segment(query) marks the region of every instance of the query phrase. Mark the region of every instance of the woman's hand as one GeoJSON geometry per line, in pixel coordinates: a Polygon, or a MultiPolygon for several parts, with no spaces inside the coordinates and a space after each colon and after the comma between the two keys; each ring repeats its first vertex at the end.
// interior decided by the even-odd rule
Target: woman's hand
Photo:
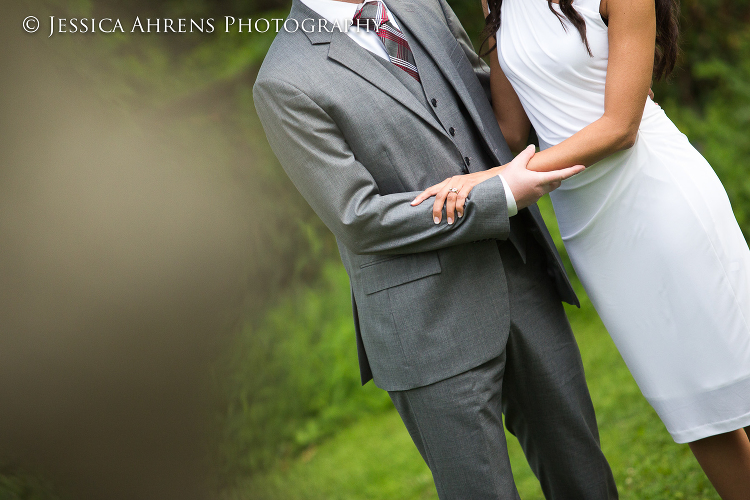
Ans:
{"type": "Polygon", "coordinates": [[[424,191],[413,200],[411,206],[417,206],[430,197],[435,196],[435,200],[433,206],[433,219],[436,224],[440,223],[442,216],[442,210],[445,203],[448,224],[454,224],[454,211],[459,217],[463,217],[464,207],[466,198],[474,186],[491,178],[499,173],[503,167],[495,167],[485,171],[462,175],[457,175],[449,178],[438,184],[432,186],[424,191]]]}
{"type": "Polygon", "coordinates": [[[548,172],[538,172],[527,169],[527,165],[534,155],[536,149],[532,146],[528,146],[510,162],[503,166],[495,167],[485,171],[470,174],[454,176],[425,190],[412,201],[411,206],[417,206],[430,197],[435,196],[433,207],[433,219],[436,225],[441,222],[443,205],[445,205],[448,225],[454,223],[454,211],[459,217],[463,217],[465,201],[474,186],[502,172],[503,177],[514,197],[519,210],[533,204],[542,196],[559,187],[562,181],[584,170],[583,164],[548,172]]]}

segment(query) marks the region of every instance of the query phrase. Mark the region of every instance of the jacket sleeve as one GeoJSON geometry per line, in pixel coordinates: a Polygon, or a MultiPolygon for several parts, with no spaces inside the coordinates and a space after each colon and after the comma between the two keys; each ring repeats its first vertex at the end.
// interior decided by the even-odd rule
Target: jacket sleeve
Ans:
{"type": "Polygon", "coordinates": [[[356,254],[397,254],[422,252],[485,239],[507,239],[510,228],[503,185],[498,175],[474,187],[466,203],[463,217],[448,226],[444,217],[439,225],[434,224],[431,213],[432,203],[428,200],[415,208],[409,204],[420,192],[410,192],[380,195],[375,181],[365,166],[356,160],[343,135],[329,115],[307,95],[291,84],[275,79],[256,80],[253,90],[255,106],[271,147],[290,179],[325,224],[346,247],[356,254]]]}

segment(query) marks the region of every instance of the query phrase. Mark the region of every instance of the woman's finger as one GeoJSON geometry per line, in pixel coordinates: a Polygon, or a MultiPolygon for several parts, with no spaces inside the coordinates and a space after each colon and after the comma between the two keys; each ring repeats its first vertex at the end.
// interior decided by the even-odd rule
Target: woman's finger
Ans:
{"type": "Polygon", "coordinates": [[[449,190],[446,199],[446,211],[447,223],[450,225],[454,223],[455,219],[455,211],[456,203],[458,188],[452,186],[449,190]]]}
{"type": "Polygon", "coordinates": [[[465,202],[469,194],[474,186],[470,184],[465,184],[459,191],[457,196],[456,203],[456,207],[457,215],[460,219],[464,214],[465,202]]]}
{"type": "Polygon", "coordinates": [[[417,206],[430,197],[435,195],[438,188],[438,184],[427,189],[418,195],[411,203],[412,206],[417,206]]]}
{"type": "Polygon", "coordinates": [[[438,184],[432,186],[428,188],[417,196],[411,203],[412,206],[416,206],[420,204],[427,199],[431,197],[436,195],[439,190],[446,184],[451,180],[446,178],[446,180],[438,184]]]}
{"type": "Polygon", "coordinates": [[[448,191],[447,187],[443,187],[435,196],[435,200],[433,204],[433,220],[435,224],[439,224],[442,219],[442,213],[445,202],[447,197],[448,191]]]}

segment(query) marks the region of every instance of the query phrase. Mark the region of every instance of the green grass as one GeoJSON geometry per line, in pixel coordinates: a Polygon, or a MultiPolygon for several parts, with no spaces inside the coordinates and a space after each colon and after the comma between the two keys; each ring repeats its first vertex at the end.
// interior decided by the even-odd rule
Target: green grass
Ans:
{"type": "Polygon", "coordinates": [[[420,499],[436,498],[430,473],[410,439],[395,410],[383,414],[364,418],[320,446],[309,449],[294,461],[283,463],[273,472],[242,484],[232,493],[226,496],[226,500],[265,499],[271,500],[286,499],[310,500],[315,499],[339,500],[356,499],[382,500],[399,498],[420,499]]]}
{"type": "MultiPolygon", "coordinates": [[[[716,494],[686,445],[675,444],[659,419],[642,395],[579,283],[574,279],[582,304],[581,310],[570,306],[566,309],[580,347],[589,387],[596,410],[603,450],[609,461],[622,499],[653,500],[667,499],[718,500],[716,494]]],[[[276,467],[238,483],[222,495],[223,500],[319,500],[437,499],[429,471],[413,445],[395,410],[383,414],[367,415],[322,443],[312,446],[294,458],[282,460],[276,467]]],[[[517,486],[523,500],[543,499],[539,484],[527,464],[521,448],[513,436],[508,435],[509,452],[517,486]]],[[[560,243],[549,200],[544,199],[541,207],[555,239],[560,243]]]]}
{"type": "MultiPolygon", "coordinates": [[[[589,302],[585,300],[581,311],[571,307],[568,312],[580,345],[590,390],[595,404],[604,452],[611,464],[622,499],[718,499],[686,445],[675,444],[654,412],[642,396],[589,302]]],[[[225,496],[225,500],[263,499],[334,500],[437,499],[429,471],[413,445],[395,410],[382,415],[368,416],[319,446],[310,448],[295,459],[283,462],[271,471],[240,484],[225,496]]],[[[515,438],[509,435],[509,452],[516,482],[523,500],[543,499],[538,483],[532,473],[515,438]]]]}

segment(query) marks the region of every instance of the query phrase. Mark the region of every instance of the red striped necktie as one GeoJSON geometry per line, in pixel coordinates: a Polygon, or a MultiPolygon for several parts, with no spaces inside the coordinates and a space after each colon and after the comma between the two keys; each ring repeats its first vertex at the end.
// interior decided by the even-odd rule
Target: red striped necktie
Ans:
{"type": "Polygon", "coordinates": [[[365,2],[356,12],[353,18],[353,25],[365,29],[373,30],[382,41],[391,62],[398,67],[405,71],[419,82],[420,80],[415,61],[409,45],[402,32],[390,22],[385,5],[381,0],[365,2]]]}

